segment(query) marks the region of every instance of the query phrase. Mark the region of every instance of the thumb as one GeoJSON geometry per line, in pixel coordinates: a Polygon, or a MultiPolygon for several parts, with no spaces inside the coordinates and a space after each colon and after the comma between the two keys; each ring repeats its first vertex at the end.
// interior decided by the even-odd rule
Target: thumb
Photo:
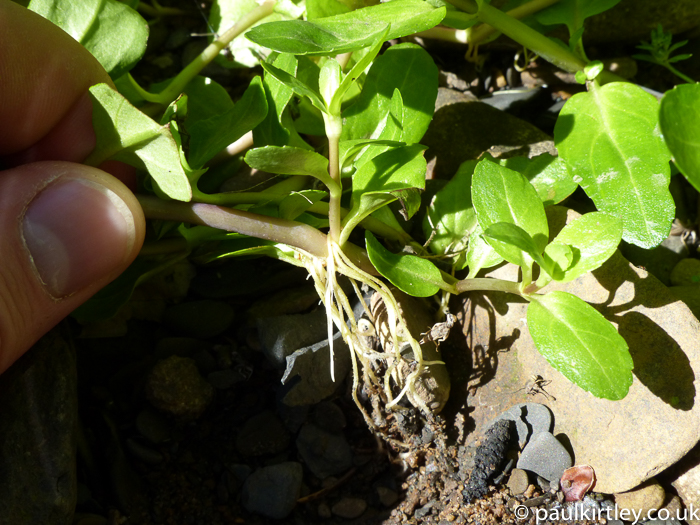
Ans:
{"type": "Polygon", "coordinates": [[[138,254],[144,239],[145,223],[142,210],[133,194],[117,179],[96,168],[65,162],[38,162],[3,171],[0,175],[0,373],[6,369],[39,338],[73,310],[121,273],[138,254]]]}

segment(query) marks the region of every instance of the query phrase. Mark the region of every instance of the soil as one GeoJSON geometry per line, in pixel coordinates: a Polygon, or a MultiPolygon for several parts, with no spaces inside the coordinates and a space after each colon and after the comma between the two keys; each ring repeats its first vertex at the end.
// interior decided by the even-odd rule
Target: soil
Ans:
{"type": "MultiPolygon", "coordinates": [[[[555,496],[532,485],[523,495],[512,496],[501,473],[508,459],[508,438],[502,436],[503,446],[488,445],[490,436],[474,436],[466,403],[468,380],[485,371],[472,369],[460,326],[441,347],[451,376],[452,396],[441,414],[428,419],[411,408],[385,413],[373,392],[362,391],[363,406],[380,428],[373,434],[350,396],[347,384],[330,400],[345,416],[340,432],[349,442],[353,457],[352,468],[322,480],[305,471],[299,502],[288,518],[275,521],[247,511],[242,504],[240,471],[300,459],[293,436],[302,424],[315,421],[315,407],[293,410],[280,404],[282,372],[271,366],[259,350],[256,329],[248,314],[257,302],[285,289],[297,297],[310,295],[303,274],[291,274],[281,262],[267,261],[241,269],[233,263],[198,269],[194,280],[229,271],[241,276],[240,291],[219,297],[234,310],[234,327],[213,338],[200,338],[197,348],[163,350],[162,340],[182,334],[155,321],[133,318],[127,322],[126,337],[77,340],[82,434],[78,471],[81,488],[75,522],[86,525],[101,515],[111,524],[123,523],[147,525],[259,523],[301,524],[314,523],[352,523],[396,525],[406,523],[535,523],[534,519],[516,520],[513,507],[527,500],[534,508],[555,496]],[[216,391],[212,402],[199,417],[188,419],[165,417],[166,436],[160,443],[146,442],[138,429],[137,418],[144,410],[151,410],[144,388],[153,365],[169,355],[214,359],[204,367],[210,372],[236,370],[242,379],[216,391]],[[288,432],[285,446],[274,446],[258,455],[244,455],[236,442],[246,421],[268,410],[280,415],[288,432]],[[357,518],[341,518],[332,511],[344,497],[363,500],[368,508],[357,518]],[[481,486],[476,490],[474,478],[480,476],[481,486]],[[269,276],[283,274],[286,278],[273,280],[269,276]]],[[[544,76],[554,80],[536,102],[517,110],[517,114],[551,135],[553,122],[545,110],[580,89],[570,78],[559,75],[542,60],[532,66],[539,74],[519,73],[513,68],[514,44],[500,40],[488,50],[488,58],[481,70],[463,60],[463,49],[431,42],[425,43],[442,70],[443,84],[466,88],[478,96],[500,89],[521,87],[523,80],[544,76]]],[[[133,74],[144,87],[179,72],[182,55],[202,46],[189,39],[175,47],[167,38],[176,31],[206,33],[205,20],[188,0],[162,3],[184,8],[191,16],[165,18],[153,26],[147,57],[133,74]]],[[[262,72],[258,69],[227,70],[216,67],[209,72],[231,92],[234,100],[251,76],[262,72]]],[[[674,81],[666,71],[639,63],[637,78],[661,91],[674,81]]],[[[589,50],[590,58],[630,57],[634,47],[612,44],[589,50]]],[[[290,305],[288,313],[302,313],[314,307],[307,301],[290,305]]],[[[179,301],[185,302],[210,296],[201,287],[179,301]]]]}

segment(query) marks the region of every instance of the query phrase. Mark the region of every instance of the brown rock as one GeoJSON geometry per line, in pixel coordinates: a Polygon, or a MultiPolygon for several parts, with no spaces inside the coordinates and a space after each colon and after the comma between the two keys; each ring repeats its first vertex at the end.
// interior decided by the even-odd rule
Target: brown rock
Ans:
{"type": "Polygon", "coordinates": [[[615,494],[615,503],[621,511],[627,510],[635,515],[640,515],[643,519],[653,510],[657,510],[663,506],[665,495],[665,490],[653,479],[648,481],[641,486],[631,491],[615,494]]]}
{"type": "MultiPolygon", "coordinates": [[[[700,508],[700,465],[696,465],[688,470],[677,478],[672,484],[678,493],[686,509],[696,509],[700,508]]],[[[686,520],[689,525],[700,525],[700,519],[692,519],[689,512],[686,520]]]]}
{"type": "MultiPolygon", "coordinates": [[[[589,302],[616,326],[627,342],[634,361],[634,380],[627,397],[619,401],[598,399],[573,384],[551,366],[537,351],[525,324],[527,303],[518,297],[501,293],[471,293],[464,301],[464,318],[469,320],[465,334],[472,353],[472,375],[470,379],[468,401],[477,431],[504,410],[528,399],[527,386],[531,377],[537,375],[548,381],[543,392],[530,390],[540,403],[547,404],[554,414],[556,434],[562,433],[568,438],[577,463],[590,465],[597,475],[596,491],[606,493],[622,492],[633,488],[676,462],[694,446],[700,435],[700,406],[696,401],[695,378],[700,377],[700,324],[687,307],[668,292],[667,288],[646,272],[630,264],[617,252],[601,268],[570,283],[550,285],[547,290],[565,290],[589,302]]],[[[516,281],[518,269],[510,264],[489,272],[490,276],[516,281]]]]}
{"type": "Polygon", "coordinates": [[[528,475],[527,472],[521,469],[515,468],[511,473],[507,485],[513,495],[518,495],[523,493],[527,490],[529,483],[528,475]]]}
{"type": "Polygon", "coordinates": [[[193,359],[174,356],[161,360],[155,365],[148,378],[146,386],[146,395],[153,406],[175,416],[187,419],[195,419],[201,415],[213,398],[213,387],[200,375],[193,359]]]}

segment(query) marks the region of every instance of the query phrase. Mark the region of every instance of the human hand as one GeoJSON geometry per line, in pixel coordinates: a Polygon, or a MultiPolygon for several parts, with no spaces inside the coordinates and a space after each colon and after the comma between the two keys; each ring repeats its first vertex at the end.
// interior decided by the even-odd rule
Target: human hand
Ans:
{"type": "MultiPolygon", "coordinates": [[[[87,88],[99,82],[112,82],[95,58],[62,30],[34,13],[8,0],[0,0],[0,372],[4,371],[38,339],[74,309],[119,275],[137,255],[143,242],[145,227],[143,213],[135,197],[124,184],[104,171],[79,164],[94,149],[95,137],[91,120],[92,108],[87,88]]],[[[120,176],[119,167],[112,165],[112,172],[120,176]]]]}

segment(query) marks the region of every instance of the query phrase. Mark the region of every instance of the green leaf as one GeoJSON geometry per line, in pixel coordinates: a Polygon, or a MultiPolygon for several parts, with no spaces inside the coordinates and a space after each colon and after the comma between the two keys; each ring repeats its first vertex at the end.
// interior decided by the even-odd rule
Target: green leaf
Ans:
{"type": "Polygon", "coordinates": [[[553,205],[562,201],[574,192],[578,185],[574,180],[565,162],[559,157],[555,157],[548,153],[545,153],[530,159],[523,157],[514,157],[498,160],[499,164],[524,175],[534,187],[545,207],[553,205]]]}
{"type": "MultiPolygon", "coordinates": [[[[211,42],[219,35],[225,32],[247,14],[260,5],[256,0],[214,0],[211,6],[209,22],[215,34],[210,38],[211,42]]],[[[250,41],[243,35],[239,35],[226,47],[232,59],[221,56],[216,61],[224,67],[253,67],[259,65],[261,56],[266,56],[270,51],[264,46],[260,46],[250,41]]],[[[304,10],[302,1],[296,0],[294,1],[279,2],[282,6],[278,5],[273,14],[256,23],[254,27],[269,22],[300,18],[304,10]]]]}
{"type": "Polygon", "coordinates": [[[571,266],[574,260],[574,252],[571,246],[566,244],[550,243],[545,249],[543,256],[544,263],[542,267],[549,276],[559,281],[564,274],[571,266]]]}
{"type": "Polygon", "coordinates": [[[337,186],[328,173],[328,159],[318,153],[300,148],[288,147],[267,146],[248,151],[244,159],[250,167],[271,173],[289,175],[307,175],[312,176],[320,180],[329,188],[337,186]]]}
{"type": "Polygon", "coordinates": [[[431,239],[429,247],[433,253],[441,255],[451,252],[458,252],[466,249],[470,236],[476,228],[477,221],[471,198],[472,177],[477,161],[470,160],[461,164],[453,177],[448,184],[435,194],[429,206],[423,222],[423,231],[426,238],[431,239]]]}
{"type": "Polygon", "coordinates": [[[515,224],[506,222],[499,222],[491,225],[485,230],[483,235],[496,252],[507,261],[522,267],[531,267],[533,261],[537,262],[540,266],[544,265],[540,250],[531,236],[524,230],[515,224]]]}
{"type": "Polygon", "coordinates": [[[512,223],[521,228],[532,237],[540,254],[548,242],[548,235],[549,229],[543,205],[536,191],[523,175],[499,165],[486,159],[478,163],[475,169],[472,185],[472,201],[480,225],[485,231],[490,225],[500,222],[512,223]]]}
{"type": "Polygon", "coordinates": [[[259,124],[264,119],[268,109],[265,94],[260,77],[256,77],[250,84],[239,101],[229,110],[206,119],[197,121],[187,127],[187,131],[190,135],[189,152],[189,161],[191,166],[196,169],[201,167],[223,149],[259,124]]]}
{"type": "Polygon", "coordinates": [[[393,254],[381,245],[371,232],[366,231],[365,236],[367,253],[371,262],[380,274],[387,278],[390,282],[402,291],[415,297],[428,297],[437,293],[440,289],[439,283],[443,283],[440,271],[432,262],[414,255],[406,254],[393,254]]]}
{"type": "Polygon", "coordinates": [[[321,200],[328,195],[327,192],[318,190],[303,190],[299,192],[293,192],[281,201],[279,207],[279,216],[285,219],[294,220],[311,206],[315,203],[321,200]]]}
{"type": "Polygon", "coordinates": [[[96,134],[96,147],[84,163],[96,166],[109,159],[118,160],[140,168],[146,169],[163,193],[175,200],[190,201],[192,197],[192,190],[187,176],[181,164],[179,148],[168,127],[159,125],[132,105],[122,96],[106,84],[99,84],[90,88],[90,93],[93,103],[93,124],[96,134]]]}
{"type": "Polygon", "coordinates": [[[393,46],[374,61],[370,70],[359,98],[343,112],[344,122],[342,139],[358,139],[379,138],[389,118],[394,90],[398,89],[401,94],[403,105],[403,141],[409,144],[419,142],[427,130],[434,112],[438,83],[438,69],[428,53],[417,45],[407,43],[393,46]]]}
{"type": "Polygon", "coordinates": [[[348,140],[340,141],[339,148],[339,153],[341,170],[354,160],[363,149],[369,146],[388,146],[390,149],[407,145],[403,142],[391,140],[373,139],[356,139],[354,140],[348,140]]]}
{"type": "Polygon", "coordinates": [[[307,19],[310,20],[346,13],[353,9],[344,3],[338,0],[306,0],[306,7],[307,19]]]}
{"type": "Polygon", "coordinates": [[[404,108],[403,99],[399,90],[395,88],[391,101],[389,113],[386,115],[386,119],[382,130],[377,141],[359,154],[355,160],[355,167],[358,169],[367,162],[384,152],[390,150],[391,146],[380,142],[403,142],[404,132],[404,108]]]}
{"type": "MultiPolygon", "coordinates": [[[[253,129],[254,144],[258,147],[268,145],[284,146],[288,144],[290,133],[282,123],[284,111],[293,96],[293,89],[281,82],[272,75],[266,73],[263,82],[268,108],[266,116],[260,124],[253,129]]],[[[272,62],[274,66],[294,76],[296,72],[298,63],[294,55],[280,54],[272,62]]]]}
{"type": "Polygon", "coordinates": [[[352,208],[344,220],[340,240],[341,245],[346,241],[354,227],[375,210],[399,198],[398,191],[413,188],[423,189],[425,184],[426,162],[423,156],[423,152],[426,148],[421,145],[413,145],[399,148],[383,153],[362,166],[356,173],[353,179],[352,208]]]}
{"type": "Polygon", "coordinates": [[[611,83],[601,87],[593,86],[591,92],[578,94],[568,100],[562,110],[555,126],[554,135],[559,154],[568,164],[575,180],[579,183],[600,210],[620,217],[623,221],[623,240],[642,247],[650,248],[660,244],[668,235],[674,216],[674,203],[668,188],[670,182],[669,153],[661,136],[658,121],[658,103],[655,98],[638,87],[627,83],[611,83]]]}
{"type": "Polygon", "coordinates": [[[583,21],[587,18],[603,12],[615,6],[621,0],[560,0],[559,2],[535,14],[535,17],[540,24],[547,25],[566,24],[572,34],[583,26],[583,21]]]}
{"type": "Polygon", "coordinates": [[[29,9],[37,13],[60,27],[92,53],[113,79],[119,78],[134,67],[144,54],[149,31],[146,21],[133,9],[116,0],[32,0],[29,4],[29,9]]]}
{"type": "Polygon", "coordinates": [[[633,379],[632,373],[633,363],[626,343],[613,326],[594,308],[577,297],[564,292],[555,291],[543,296],[531,296],[532,301],[528,307],[527,316],[528,328],[538,350],[549,363],[553,367],[578,386],[598,397],[613,400],[620,400],[626,396],[633,379]]]}
{"type": "MultiPolygon", "coordinates": [[[[234,103],[225,88],[213,80],[204,76],[198,75],[188,83],[184,90],[188,98],[187,117],[186,122],[191,124],[200,120],[205,120],[230,110],[234,107],[234,103]]],[[[161,89],[150,87],[156,92],[162,91],[171,81],[166,81],[161,89]]]]}
{"type": "Polygon", "coordinates": [[[600,212],[593,212],[584,215],[563,228],[550,245],[544,250],[554,260],[553,250],[558,245],[570,245],[573,255],[573,259],[562,274],[551,275],[556,281],[568,282],[600,267],[616,251],[622,236],[622,222],[619,218],[612,215],[600,212]]]}
{"type": "Polygon", "coordinates": [[[246,37],[257,44],[277,51],[291,53],[297,55],[324,56],[334,55],[354,51],[372,45],[382,34],[388,25],[392,26],[384,39],[388,40],[398,38],[429,29],[440,23],[445,15],[445,8],[436,9],[421,0],[395,0],[390,2],[360,9],[347,13],[309,21],[293,20],[281,22],[271,22],[257,27],[246,33],[246,37]]]}
{"type": "MultiPolygon", "coordinates": [[[[469,273],[468,278],[474,278],[481,269],[490,268],[503,262],[503,259],[484,238],[481,226],[477,223],[476,227],[469,238],[469,244],[466,256],[466,264],[469,268],[469,273]]],[[[456,266],[456,270],[463,269],[456,266]]]]}
{"type": "Polygon", "coordinates": [[[675,87],[666,93],[661,101],[660,116],[660,124],[664,139],[674,158],[675,164],[681,172],[695,188],[700,191],[700,84],[684,84],[675,87]]]}
{"type": "Polygon", "coordinates": [[[299,79],[283,70],[263,61],[262,65],[266,72],[274,77],[279,81],[293,90],[298,95],[304,97],[308,97],[314,107],[323,112],[327,112],[327,107],[318,89],[314,86],[310,86],[301,79],[299,79]]]}

